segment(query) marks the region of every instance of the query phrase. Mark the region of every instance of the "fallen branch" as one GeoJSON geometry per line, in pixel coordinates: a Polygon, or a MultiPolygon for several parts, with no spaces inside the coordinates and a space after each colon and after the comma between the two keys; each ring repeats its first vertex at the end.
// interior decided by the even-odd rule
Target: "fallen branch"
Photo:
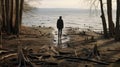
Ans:
{"type": "MultiPolygon", "coordinates": [[[[104,65],[109,65],[109,63],[107,62],[99,61],[91,59],[85,58],[80,58],[72,57],[68,57],[60,55],[61,56],[52,56],[53,58],[62,59],[69,60],[76,61],[80,62],[78,61],[87,61],[96,63],[104,65]]],[[[44,57],[49,56],[51,55],[39,54],[34,54],[31,56],[43,56],[44,57]]]]}

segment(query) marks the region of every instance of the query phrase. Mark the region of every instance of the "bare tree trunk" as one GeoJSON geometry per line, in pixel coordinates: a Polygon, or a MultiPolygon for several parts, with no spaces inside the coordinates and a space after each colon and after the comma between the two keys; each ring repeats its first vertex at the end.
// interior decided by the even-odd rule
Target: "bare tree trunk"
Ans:
{"type": "Polygon", "coordinates": [[[2,48],[2,6],[1,3],[2,5],[1,0],[0,1],[0,48],[2,48]]]}
{"type": "Polygon", "coordinates": [[[1,2],[3,1],[0,0],[0,31],[2,31],[2,3],[1,2]]]}
{"type": "Polygon", "coordinates": [[[20,14],[20,12],[19,8],[20,10],[20,0],[16,0],[15,5],[16,3],[16,17],[15,22],[15,26],[14,30],[15,28],[15,33],[17,36],[18,38],[19,36],[19,26],[20,22],[19,23],[20,16],[19,12],[20,14]]]}
{"type": "Polygon", "coordinates": [[[21,0],[20,5],[20,25],[19,23],[20,27],[22,23],[22,16],[23,8],[24,0],[21,0]]]}
{"type": "Polygon", "coordinates": [[[14,5],[13,0],[10,0],[10,21],[9,19],[10,25],[10,32],[13,33],[13,3],[14,5]]]}
{"type": "Polygon", "coordinates": [[[11,33],[10,30],[10,1],[9,0],[5,0],[6,12],[6,20],[7,26],[6,24],[7,28],[6,26],[7,30],[7,33],[10,34],[11,33]]]}
{"type": "Polygon", "coordinates": [[[115,32],[114,30],[115,30],[113,21],[112,16],[112,0],[107,0],[107,9],[108,19],[109,31],[109,36],[112,37],[113,37],[113,36],[115,32]]]}
{"type": "Polygon", "coordinates": [[[20,0],[19,5],[19,30],[20,32],[22,21],[22,14],[23,8],[24,0],[20,0]]]}
{"type": "Polygon", "coordinates": [[[13,26],[12,25],[13,29],[13,34],[15,34],[15,29],[16,17],[16,0],[13,0],[13,15],[12,19],[13,17],[12,21],[13,20],[12,24],[13,26]]]}
{"type": "Polygon", "coordinates": [[[2,24],[2,29],[5,33],[6,29],[6,19],[5,16],[6,18],[6,14],[5,10],[6,12],[5,7],[5,0],[1,0],[2,10],[2,22],[3,26],[2,24]]]}
{"type": "Polygon", "coordinates": [[[100,1],[101,13],[102,15],[101,16],[103,27],[104,34],[104,38],[108,38],[107,28],[105,16],[103,8],[103,4],[102,0],[98,0],[100,1]]]}
{"type": "Polygon", "coordinates": [[[115,34],[116,32],[115,39],[116,41],[120,41],[120,0],[117,0],[117,6],[116,19],[116,27],[115,34]]]}
{"type": "Polygon", "coordinates": [[[2,17],[2,5],[1,0],[0,1],[0,22],[2,19],[1,20],[2,17]]]}

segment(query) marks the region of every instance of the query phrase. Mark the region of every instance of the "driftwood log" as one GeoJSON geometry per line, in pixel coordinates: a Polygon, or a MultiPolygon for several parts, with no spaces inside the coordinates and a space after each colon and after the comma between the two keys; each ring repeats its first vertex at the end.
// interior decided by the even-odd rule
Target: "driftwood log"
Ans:
{"type": "MultiPolygon", "coordinates": [[[[62,56],[58,55],[60,56],[53,56],[53,58],[60,59],[64,59],[68,61],[77,61],[75,62],[86,61],[96,63],[104,65],[110,65],[108,64],[110,63],[101,61],[90,59],[86,58],[82,58],[78,57],[80,58],[74,57],[70,57],[62,56]]],[[[42,56],[47,57],[51,55],[38,54],[40,55],[36,54],[36,55],[34,53],[34,57],[35,56],[37,55],[37,56],[42,56]]]]}

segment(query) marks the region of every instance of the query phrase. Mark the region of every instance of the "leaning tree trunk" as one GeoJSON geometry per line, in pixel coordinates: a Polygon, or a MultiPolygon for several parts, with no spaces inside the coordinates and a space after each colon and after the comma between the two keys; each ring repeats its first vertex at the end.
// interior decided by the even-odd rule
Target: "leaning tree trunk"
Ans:
{"type": "Polygon", "coordinates": [[[112,37],[113,37],[113,36],[115,32],[114,29],[115,31],[114,24],[112,18],[112,0],[107,0],[107,9],[108,19],[109,31],[109,36],[112,37]]]}
{"type": "Polygon", "coordinates": [[[120,0],[117,0],[117,6],[116,19],[116,26],[115,35],[115,39],[116,41],[120,41],[120,0]]]}
{"type": "Polygon", "coordinates": [[[108,38],[107,27],[105,16],[103,8],[103,4],[102,0],[99,0],[100,2],[101,13],[102,15],[101,16],[103,27],[104,34],[104,38],[108,38]]]}

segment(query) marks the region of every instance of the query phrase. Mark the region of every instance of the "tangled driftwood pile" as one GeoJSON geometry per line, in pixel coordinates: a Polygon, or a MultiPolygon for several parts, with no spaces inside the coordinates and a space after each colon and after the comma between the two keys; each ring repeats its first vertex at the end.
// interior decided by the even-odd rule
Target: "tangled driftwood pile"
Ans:
{"type": "Polygon", "coordinates": [[[84,61],[96,63],[104,65],[106,65],[110,64],[104,61],[100,61],[99,59],[93,59],[94,57],[92,56],[100,56],[96,54],[98,53],[97,52],[99,51],[95,52],[97,49],[96,47],[98,46],[94,46],[94,47],[90,54],[91,54],[90,56],[85,58],[84,56],[83,58],[76,56],[76,55],[74,51],[73,52],[69,51],[62,51],[53,46],[43,46],[45,47],[41,47],[40,51],[38,53],[34,53],[32,49],[24,49],[20,47],[18,48],[18,52],[16,53],[14,52],[2,51],[0,54],[5,56],[3,57],[5,58],[0,58],[1,62],[2,60],[1,64],[4,66],[8,66],[7,65],[14,67],[15,66],[22,67],[36,67],[40,65],[52,65],[56,66],[59,65],[59,60],[64,60],[68,62],[79,62],[84,61]],[[90,58],[88,57],[92,57],[92,59],[90,58]],[[13,64],[14,66],[12,66],[13,64]],[[13,56],[15,57],[12,57],[13,56]],[[7,62],[8,61],[10,62],[7,62]]]}

